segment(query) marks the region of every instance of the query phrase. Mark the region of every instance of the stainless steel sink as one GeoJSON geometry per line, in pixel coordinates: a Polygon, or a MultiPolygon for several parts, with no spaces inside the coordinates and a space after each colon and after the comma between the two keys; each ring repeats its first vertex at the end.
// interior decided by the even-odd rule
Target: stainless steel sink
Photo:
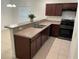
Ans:
{"type": "Polygon", "coordinates": [[[36,23],[34,23],[33,26],[35,28],[42,28],[46,26],[47,25],[43,25],[36,23]]]}

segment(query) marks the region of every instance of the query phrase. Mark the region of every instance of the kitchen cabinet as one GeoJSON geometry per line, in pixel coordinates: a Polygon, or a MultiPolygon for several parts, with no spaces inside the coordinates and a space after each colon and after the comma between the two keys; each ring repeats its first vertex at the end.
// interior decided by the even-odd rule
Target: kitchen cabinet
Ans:
{"type": "Polygon", "coordinates": [[[37,44],[36,48],[37,46],[37,52],[39,50],[42,45],[42,41],[41,37],[42,36],[38,37],[36,41],[37,41],[36,44],[37,42],[36,46],[37,44]]]}
{"type": "Polygon", "coordinates": [[[46,16],[50,16],[55,15],[55,5],[50,4],[46,4],[46,16]]]}
{"type": "Polygon", "coordinates": [[[62,12],[62,4],[46,4],[46,16],[61,16],[62,12]]]}
{"type": "MultiPolygon", "coordinates": [[[[52,12],[51,14],[52,10],[52,4],[46,4],[46,16],[52,16],[52,12]]],[[[55,14],[54,11],[53,14],[55,14]]],[[[53,7],[54,7],[54,6],[53,5],[53,7]]]]}
{"type": "Polygon", "coordinates": [[[61,16],[62,14],[62,4],[56,4],[55,11],[55,16],[61,16]]]}
{"type": "Polygon", "coordinates": [[[31,54],[30,51],[31,53],[30,48],[31,43],[30,45],[30,40],[27,38],[21,36],[15,35],[14,34],[14,38],[15,48],[15,53],[17,58],[24,59],[30,59],[31,57],[30,56],[31,54]]]}
{"type": "Polygon", "coordinates": [[[62,11],[65,10],[75,10],[76,12],[77,8],[77,3],[58,3],[56,4],[46,4],[46,8],[45,15],[48,16],[61,16],[62,15],[62,11]]]}
{"type": "Polygon", "coordinates": [[[48,38],[49,36],[49,27],[48,27],[41,32],[36,35],[32,38],[23,37],[23,36],[14,35],[14,37],[15,49],[16,57],[22,59],[32,59],[32,58],[37,52],[45,42],[48,38]]]}
{"type": "Polygon", "coordinates": [[[34,37],[31,39],[31,58],[35,55],[40,48],[41,46],[41,33],[38,34],[34,37]]]}
{"type": "Polygon", "coordinates": [[[45,41],[49,38],[49,27],[47,28],[43,31],[42,32],[42,45],[43,45],[45,41]]]}
{"type": "Polygon", "coordinates": [[[34,56],[37,50],[36,46],[37,48],[36,44],[37,45],[36,39],[35,40],[31,42],[31,58],[34,56]]]}
{"type": "Polygon", "coordinates": [[[74,10],[77,9],[77,3],[64,3],[63,5],[63,9],[70,9],[74,10]]]}
{"type": "Polygon", "coordinates": [[[51,27],[51,35],[57,37],[59,36],[59,32],[60,26],[59,24],[52,24],[51,27]]]}

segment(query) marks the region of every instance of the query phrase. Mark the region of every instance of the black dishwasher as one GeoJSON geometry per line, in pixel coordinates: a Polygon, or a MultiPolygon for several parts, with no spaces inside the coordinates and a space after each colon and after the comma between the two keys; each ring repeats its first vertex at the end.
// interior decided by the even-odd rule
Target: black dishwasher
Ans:
{"type": "Polygon", "coordinates": [[[68,38],[72,38],[73,31],[74,25],[74,20],[62,19],[60,26],[59,35],[59,36],[68,38]]]}

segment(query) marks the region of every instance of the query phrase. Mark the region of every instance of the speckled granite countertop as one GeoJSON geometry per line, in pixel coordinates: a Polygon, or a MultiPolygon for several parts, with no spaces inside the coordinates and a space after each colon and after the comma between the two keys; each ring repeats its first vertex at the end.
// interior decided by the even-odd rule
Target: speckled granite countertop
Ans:
{"type": "Polygon", "coordinates": [[[29,27],[15,33],[14,35],[22,36],[23,37],[32,38],[39,33],[52,24],[60,24],[60,22],[58,21],[51,21],[45,20],[45,21],[38,23],[41,25],[47,25],[42,28],[39,28],[29,27]]]}

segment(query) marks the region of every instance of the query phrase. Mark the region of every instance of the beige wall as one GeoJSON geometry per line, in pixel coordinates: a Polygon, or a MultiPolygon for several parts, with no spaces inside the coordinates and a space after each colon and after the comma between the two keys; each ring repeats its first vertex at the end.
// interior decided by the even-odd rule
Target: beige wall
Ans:
{"type": "Polygon", "coordinates": [[[75,20],[75,24],[73,34],[71,45],[71,55],[70,53],[71,59],[78,59],[78,15],[77,15],[75,20]]]}
{"type": "Polygon", "coordinates": [[[11,24],[12,22],[12,8],[8,8],[7,9],[6,4],[8,4],[10,0],[2,0],[1,3],[1,29],[4,29],[4,26],[7,25],[11,24]]]}
{"type": "Polygon", "coordinates": [[[20,14],[19,9],[22,9],[22,7],[26,8],[30,10],[31,10],[30,13],[32,13],[32,2],[34,0],[12,0],[12,2],[16,4],[17,7],[12,9],[13,22],[12,24],[17,24],[22,22],[26,22],[26,23],[30,21],[29,18],[23,19],[20,18],[19,14],[19,12],[20,14]]]}
{"type": "MultiPolygon", "coordinates": [[[[20,18],[19,15],[18,9],[22,7],[26,7],[29,6],[29,10],[31,8],[32,10],[32,0],[2,0],[1,3],[1,28],[3,31],[4,27],[4,26],[8,25],[15,24],[22,22],[23,22],[25,21],[18,19],[20,18]],[[5,6],[9,3],[10,3],[10,2],[16,4],[17,7],[15,8],[9,8],[5,6]]],[[[28,20],[29,22],[29,19],[28,20]]]]}

